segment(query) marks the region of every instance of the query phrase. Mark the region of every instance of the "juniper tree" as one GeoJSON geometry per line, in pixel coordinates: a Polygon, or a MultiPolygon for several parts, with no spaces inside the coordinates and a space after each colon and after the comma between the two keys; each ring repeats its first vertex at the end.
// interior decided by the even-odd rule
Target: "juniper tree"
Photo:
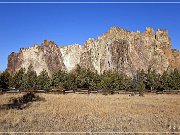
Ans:
{"type": "Polygon", "coordinates": [[[38,88],[44,89],[45,88],[50,88],[50,76],[49,78],[48,74],[46,70],[43,70],[39,75],[37,78],[37,84],[38,88]]]}
{"type": "Polygon", "coordinates": [[[72,89],[73,90],[77,88],[75,81],[75,75],[72,73],[68,73],[67,75],[66,73],[64,84],[63,82],[63,87],[68,90],[72,89]]]}
{"type": "Polygon", "coordinates": [[[23,84],[23,77],[25,73],[25,69],[23,68],[20,69],[20,70],[13,74],[10,80],[10,86],[16,88],[20,88],[24,86],[22,86],[23,84]]]}
{"type": "Polygon", "coordinates": [[[2,88],[7,89],[9,86],[10,77],[11,77],[8,71],[9,70],[6,70],[0,74],[0,88],[2,88]]]}
{"type": "Polygon", "coordinates": [[[146,88],[150,90],[152,90],[157,89],[159,84],[158,85],[159,79],[158,78],[159,76],[156,72],[155,70],[148,69],[148,71],[146,75],[146,88]]]}
{"type": "Polygon", "coordinates": [[[23,75],[23,84],[22,82],[23,88],[28,89],[35,89],[37,84],[37,75],[35,71],[34,72],[33,67],[31,64],[28,68],[27,72],[23,75]]]}
{"type": "Polygon", "coordinates": [[[168,74],[167,84],[168,82],[168,87],[169,89],[178,90],[180,87],[180,74],[178,70],[176,69],[175,69],[168,74]]]}
{"type": "Polygon", "coordinates": [[[51,81],[51,86],[57,88],[62,88],[66,79],[66,74],[68,74],[64,71],[60,70],[58,71],[54,73],[53,73],[51,81]]]}

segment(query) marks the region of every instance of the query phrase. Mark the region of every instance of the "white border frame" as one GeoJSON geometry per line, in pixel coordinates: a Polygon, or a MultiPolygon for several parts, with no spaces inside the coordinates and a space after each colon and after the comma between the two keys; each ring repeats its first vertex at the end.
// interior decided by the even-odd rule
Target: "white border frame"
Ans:
{"type": "Polygon", "coordinates": [[[62,2],[39,2],[41,1],[37,2],[27,1],[28,2],[23,1],[25,2],[18,2],[20,1],[14,2],[10,2],[11,1],[7,2],[0,2],[0,4],[180,4],[180,2],[173,1],[171,2],[164,2],[166,1],[162,2],[158,2],[152,1],[154,2],[149,1],[145,2],[141,1],[133,2],[124,2],[126,1],[118,2],[113,1],[115,2],[105,2],[107,1],[101,2],[102,1],[93,2],[89,1],[85,2],[75,1],[77,2],[67,2],[69,1],[65,2],[66,1],[62,2]]]}
{"type": "MultiPolygon", "coordinates": [[[[79,1],[75,2],[32,2],[30,1],[26,2],[22,2],[16,1],[18,2],[0,2],[0,4],[180,4],[180,2],[154,2],[156,1],[152,2],[148,1],[148,2],[139,1],[135,2],[124,2],[126,1],[122,2],[99,2],[101,1],[93,2],[88,1],[86,2],[77,2],[79,1]]],[[[8,133],[11,134],[24,134],[22,133],[29,134],[51,134],[49,133],[56,134],[81,134],[79,133],[88,134],[86,133],[93,134],[137,134],[135,133],[140,134],[160,134],[158,133],[163,134],[172,134],[170,133],[176,134],[180,134],[180,132],[1,132],[0,130],[0,134],[8,133]]]]}

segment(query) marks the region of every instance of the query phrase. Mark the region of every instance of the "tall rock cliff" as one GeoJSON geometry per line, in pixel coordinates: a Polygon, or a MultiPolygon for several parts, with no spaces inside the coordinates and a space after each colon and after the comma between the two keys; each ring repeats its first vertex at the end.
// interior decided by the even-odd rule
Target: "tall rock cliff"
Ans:
{"type": "Polygon", "coordinates": [[[116,27],[112,27],[103,35],[97,39],[90,38],[85,42],[83,46],[76,44],[62,47],[58,46],[52,41],[44,40],[40,47],[36,44],[32,47],[27,49],[21,48],[19,53],[13,53],[9,55],[8,62],[8,70],[11,74],[17,71],[22,67],[26,69],[31,63],[38,75],[44,68],[50,75],[54,72],[59,69],[68,71],[69,72],[75,68],[77,64],[84,68],[88,68],[92,70],[92,71],[96,71],[100,74],[107,70],[123,72],[129,76],[135,74],[136,70],[143,69],[146,71],[149,67],[156,70],[158,73],[162,73],[166,70],[174,69],[175,68],[180,69],[180,54],[178,50],[172,49],[171,42],[167,30],[163,30],[159,29],[155,32],[152,28],[146,28],[145,32],[142,33],[138,32],[132,32],[116,27]]]}

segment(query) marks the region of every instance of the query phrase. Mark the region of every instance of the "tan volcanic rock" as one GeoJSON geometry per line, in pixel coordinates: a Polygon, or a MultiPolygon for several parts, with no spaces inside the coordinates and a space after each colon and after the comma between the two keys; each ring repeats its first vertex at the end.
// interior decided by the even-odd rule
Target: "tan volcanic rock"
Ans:
{"type": "Polygon", "coordinates": [[[46,40],[44,40],[41,46],[39,46],[36,44],[32,47],[26,49],[22,48],[21,48],[19,53],[13,53],[9,56],[8,61],[8,69],[10,73],[13,73],[17,71],[21,68],[23,68],[27,69],[31,63],[37,74],[38,74],[44,69],[50,74],[51,74],[55,71],[59,70],[60,69],[66,69],[61,57],[61,54],[59,48],[54,42],[46,40]],[[11,68],[12,67],[14,68],[11,68]]]}
{"type": "Polygon", "coordinates": [[[84,68],[88,68],[93,71],[96,71],[100,74],[107,70],[123,72],[129,76],[132,76],[139,69],[144,69],[146,72],[149,66],[154,69],[159,73],[162,73],[166,70],[174,69],[175,68],[180,69],[180,52],[172,48],[171,42],[167,30],[162,30],[158,29],[156,32],[151,28],[146,28],[145,32],[142,33],[138,32],[132,32],[116,27],[112,27],[112,28],[96,40],[91,38],[86,41],[83,46],[77,44],[61,47],[57,46],[53,41],[44,40],[44,41],[40,47],[36,43],[33,47],[26,49],[20,49],[20,53],[13,53],[9,56],[8,63],[8,69],[11,74],[17,71],[22,67],[27,69],[31,63],[38,75],[43,69],[47,70],[50,75],[55,71],[60,69],[65,70],[69,72],[75,68],[77,64],[84,68]]]}
{"type": "Polygon", "coordinates": [[[67,71],[69,71],[73,70],[76,66],[76,65],[80,63],[80,58],[82,50],[82,47],[78,44],[73,44],[75,45],[71,45],[62,47],[59,48],[61,53],[62,58],[61,56],[63,62],[65,66],[67,71]]]}

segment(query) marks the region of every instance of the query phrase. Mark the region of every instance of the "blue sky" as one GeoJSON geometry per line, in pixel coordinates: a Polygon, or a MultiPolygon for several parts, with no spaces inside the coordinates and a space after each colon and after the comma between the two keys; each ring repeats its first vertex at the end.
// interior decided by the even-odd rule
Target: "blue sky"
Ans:
{"type": "MultiPolygon", "coordinates": [[[[12,52],[18,52],[21,47],[27,48],[31,46],[35,43],[41,44],[44,39],[54,40],[58,45],[67,45],[71,44],[78,43],[82,45],[87,39],[91,37],[96,38],[106,32],[110,27],[114,26],[118,26],[131,31],[135,31],[140,30],[142,33],[146,27],[151,27],[156,30],[158,28],[167,29],[172,40],[173,48],[176,48],[180,50],[180,4],[0,4],[0,71],[4,70],[7,66],[7,61],[8,55],[12,52]]],[[[18,1],[16,0],[8,0],[11,1],[18,1]]],[[[161,1],[167,1],[165,0],[158,0],[161,1]]],[[[134,1],[136,0],[129,0],[134,1]]]]}

